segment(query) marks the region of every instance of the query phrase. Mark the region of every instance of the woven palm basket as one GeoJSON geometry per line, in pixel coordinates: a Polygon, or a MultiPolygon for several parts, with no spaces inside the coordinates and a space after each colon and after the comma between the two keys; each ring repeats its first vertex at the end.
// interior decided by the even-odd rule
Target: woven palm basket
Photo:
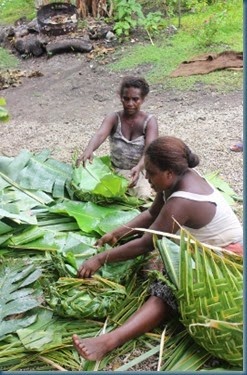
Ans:
{"type": "Polygon", "coordinates": [[[181,321],[195,341],[210,353],[216,357],[223,359],[235,366],[243,367],[243,258],[228,251],[214,249],[202,244],[193,237],[186,231],[181,228],[180,239],[180,247],[178,246],[177,256],[174,257],[174,244],[170,248],[166,236],[156,242],[170,280],[173,284],[173,290],[178,302],[181,321]]]}

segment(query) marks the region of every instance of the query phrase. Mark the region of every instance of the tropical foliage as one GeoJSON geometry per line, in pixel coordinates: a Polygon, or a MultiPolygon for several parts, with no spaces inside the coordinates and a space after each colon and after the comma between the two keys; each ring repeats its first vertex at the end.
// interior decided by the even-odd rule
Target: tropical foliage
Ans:
{"type": "MultiPolygon", "coordinates": [[[[73,166],[53,159],[47,149],[37,154],[24,150],[15,157],[0,157],[0,274],[1,278],[0,301],[0,361],[1,369],[10,371],[31,369],[42,371],[54,369],[58,370],[81,371],[111,370],[124,371],[138,368],[142,362],[151,357],[157,362],[157,371],[215,369],[215,364],[226,370],[241,369],[241,306],[234,322],[221,317],[220,329],[228,338],[227,343],[236,333],[236,361],[224,350],[225,356],[220,355],[217,363],[214,358],[216,353],[198,339],[193,327],[191,334],[185,315],[182,323],[175,319],[167,323],[163,332],[160,328],[128,343],[110,353],[100,363],[89,362],[79,357],[72,345],[71,337],[74,332],[83,337],[92,337],[113,329],[128,319],[143,303],[148,296],[149,286],[154,277],[162,277],[162,275],[147,270],[148,257],[140,257],[136,259],[103,266],[92,279],[83,280],[76,277],[79,265],[85,260],[108,247],[97,248],[94,244],[99,237],[110,230],[129,221],[139,213],[140,206],[129,204],[125,196],[126,182],[121,179],[116,183],[117,189],[107,186],[119,178],[110,168],[107,158],[95,159],[90,168],[75,170],[73,166]],[[103,183],[104,191],[110,192],[111,203],[103,204],[95,203],[99,190],[102,201],[102,190],[98,187],[103,183]],[[75,194],[78,189],[83,194],[85,188],[93,201],[79,201],[75,194]]],[[[227,259],[227,264],[220,262],[218,255],[212,256],[211,250],[202,248],[202,255],[199,243],[186,245],[184,238],[181,242],[181,254],[187,258],[179,261],[179,249],[174,242],[169,241],[165,250],[157,243],[157,249],[168,258],[169,281],[175,292],[178,285],[182,286],[183,275],[189,275],[188,269],[182,269],[180,264],[188,264],[200,259],[201,265],[200,278],[206,277],[204,284],[213,278],[205,274],[205,269],[211,265],[213,275],[221,276],[226,273],[225,283],[212,286],[213,291],[219,287],[229,293],[226,301],[230,301],[230,292],[237,286],[235,295],[241,296],[242,266],[237,259],[227,259]],[[236,275],[229,274],[236,269],[236,275]]],[[[187,278],[186,282],[192,283],[192,279],[187,278]]],[[[181,297],[177,298],[182,301],[188,297],[181,297]]],[[[109,200],[109,196],[103,198],[109,200]]]]}

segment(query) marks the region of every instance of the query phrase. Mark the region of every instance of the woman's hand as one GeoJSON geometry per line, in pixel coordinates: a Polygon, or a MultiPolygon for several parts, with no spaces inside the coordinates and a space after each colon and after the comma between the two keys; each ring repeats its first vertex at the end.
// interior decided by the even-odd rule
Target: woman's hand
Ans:
{"type": "Polygon", "coordinates": [[[89,259],[84,262],[83,263],[79,268],[77,273],[77,277],[82,278],[90,278],[102,265],[99,259],[98,255],[96,255],[89,259]]]}
{"type": "Polygon", "coordinates": [[[87,160],[91,163],[92,163],[94,155],[93,152],[89,152],[85,151],[77,160],[76,163],[76,167],[79,167],[80,164],[82,164],[84,168],[85,166],[85,164],[87,160]]]}
{"type": "Polygon", "coordinates": [[[107,243],[108,244],[112,246],[118,241],[118,240],[117,236],[112,233],[114,232],[111,232],[107,233],[100,238],[100,239],[96,241],[95,245],[99,247],[100,247],[107,243]]]}
{"type": "Polygon", "coordinates": [[[138,180],[140,173],[140,168],[138,166],[134,166],[136,167],[133,167],[130,171],[131,182],[130,182],[128,187],[131,188],[135,186],[138,180]]]}

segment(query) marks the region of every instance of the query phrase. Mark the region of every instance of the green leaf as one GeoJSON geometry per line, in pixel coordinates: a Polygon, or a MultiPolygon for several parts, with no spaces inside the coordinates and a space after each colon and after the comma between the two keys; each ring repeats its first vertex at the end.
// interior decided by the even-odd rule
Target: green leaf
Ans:
{"type": "Polygon", "coordinates": [[[140,211],[136,209],[131,209],[127,211],[118,210],[111,212],[107,214],[106,215],[103,220],[101,220],[98,226],[98,230],[100,231],[102,235],[113,230],[114,229],[127,223],[135,217],[140,213],[140,211]]]}
{"type": "Polygon", "coordinates": [[[46,350],[53,347],[59,347],[62,343],[62,334],[61,330],[57,325],[57,318],[53,318],[53,312],[48,310],[42,309],[44,310],[39,310],[36,321],[31,325],[28,328],[18,329],[16,333],[17,333],[19,338],[26,350],[37,351],[41,351],[46,350]]]}
{"type": "Polygon", "coordinates": [[[86,201],[96,199],[102,200],[106,202],[111,202],[124,196],[126,192],[128,187],[128,183],[127,179],[121,176],[116,173],[100,158],[95,157],[92,163],[87,163],[86,167],[81,166],[74,169],[72,177],[71,185],[74,190],[76,196],[81,200],[86,201]],[[88,199],[89,196],[92,199],[88,199]]]}
{"type": "Polygon", "coordinates": [[[156,240],[155,242],[161,256],[161,258],[165,266],[165,269],[173,284],[178,288],[179,284],[179,277],[178,279],[179,272],[180,250],[180,246],[163,236],[161,240],[158,240],[156,235],[156,240]]]}
{"type": "Polygon", "coordinates": [[[41,274],[40,270],[35,268],[32,264],[23,268],[25,264],[21,261],[13,261],[7,266],[4,262],[0,267],[0,337],[4,336],[8,333],[15,332],[18,328],[30,325],[36,318],[36,314],[29,312],[41,304],[38,297],[38,289],[26,288],[26,286],[30,285],[40,278],[41,274]],[[30,313],[28,315],[24,314],[28,312],[30,313]]]}
{"type": "Polygon", "coordinates": [[[50,193],[56,198],[65,196],[65,187],[67,180],[71,178],[72,171],[72,167],[65,163],[56,160],[50,157],[50,150],[44,150],[38,154],[33,154],[23,149],[22,152],[15,158],[10,158],[8,159],[0,157],[0,171],[12,179],[24,189],[35,190],[41,190],[45,192],[50,193]]]}
{"type": "Polygon", "coordinates": [[[7,110],[7,109],[4,108],[0,106],[0,121],[8,121],[9,119],[9,114],[7,110]]]}
{"type": "Polygon", "coordinates": [[[234,204],[235,200],[239,200],[239,198],[236,193],[224,179],[219,176],[219,171],[215,171],[217,172],[211,172],[207,174],[204,176],[208,182],[209,182],[222,193],[227,202],[231,205],[234,204]]]}
{"type": "Polygon", "coordinates": [[[72,217],[74,217],[77,223],[81,230],[88,234],[96,232],[100,234],[105,233],[112,229],[124,224],[139,214],[139,211],[135,209],[127,210],[120,210],[119,206],[101,206],[91,202],[84,203],[75,201],[63,200],[63,201],[50,208],[50,212],[63,214],[67,214],[72,217]]]}
{"type": "Polygon", "coordinates": [[[6,101],[4,97],[0,97],[0,106],[5,106],[6,105],[6,101]]]}

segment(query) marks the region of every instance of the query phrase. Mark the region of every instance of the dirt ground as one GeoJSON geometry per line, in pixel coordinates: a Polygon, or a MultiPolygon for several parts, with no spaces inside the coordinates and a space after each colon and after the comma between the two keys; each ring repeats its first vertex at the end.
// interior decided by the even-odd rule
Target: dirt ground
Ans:
{"type": "MultiPolygon", "coordinates": [[[[17,87],[10,87],[0,92],[0,96],[5,97],[11,117],[10,122],[0,123],[0,154],[8,156],[16,156],[23,148],[35,152],[45,149],[50,149],[54,158],[70,163],[75,152],[83,150],[92,135],[99,126],[107,113],[121,108],[117,91],[122,77],[127,74],[142,75],[148,70],[140,68],[119,73],[110,70],[109,65],[101,65],[94,61],[88,61],[85,54],[61,54],[48,59],[46,57],[36,58],[21,61],[21,69],[27,72],[40,71],[43,76],[30,78],[22,78],[22,84],[17,87]]],[[[188,92],[181,92],[168,90],[165,84],[150,85],[151,90],[142,108],[154,114],[158,119],[160,135],[173,135],[181,138],[200,156],[201,162],[198,169],[202,174],[219,170],[221,175],[239,195],[243,195],[243,153],[236,153],[229,150],[230,145],[241,138],[243,126],[243,94],[241,90],[225,94],[220,94],[213,90],[206,90],[199,83],[196,90],[188,92]]],[[[156,371],[155,362],[151,359],[133,370],[138,371],[156,371]]],[[[106,141],[95,154],[104,156],[108,151],[108,144],[106,141]]],[[[243,206],[240,202],[236,207],[237,214],[242,221],[243,206]]]]}
{"type": "MultiPolygon", "coordinates": [[[[42,77],[22,78],[22,84],[17,87],[10,87],[0,92],[0,96],[5,96],[7,103],[7,107],[11,115],[11,121],[0,124],[1,139],[0,154],[10,156],[15,156],[24,148],[35,152],[45,148],[52,150],[53,157],[66,162],[71,162],[74,152],[83,150],[92,135],[99,126],[107,113],[122,108],[117,93],[121,78],[126,74],[140,75],[145,74],[148,68],[139,68],[118,73],[110,70],[109,65],[103,65],[93,61],[88,61],[86,54],[57,54],[48,59],[44,57],[21,60],[21,68],[27,72],[38,71],[42,73],[42,77]]],[[[220,94],[213,90],[206,90],[199,83],[196,90],[188,92],[178,92],[169,90],[163,85],[150,85],[151,90],[142,108],[154,114],[158,119],[160,135],[174,135],[182,138],[201,159],[199,170],[204,173],[220,170],[220,174],[238,194],[243,195],[243,153],[236,153],[229,150],[230,145],[241,138],[243,125],[243,94],[242,90],[224,94],[220,94]]],[[[108,153],[108,144],[106,141],[95,154],[102,155],[108,153]]],[[[240,208],[240,217],[242,212],[240,208]]]]}

